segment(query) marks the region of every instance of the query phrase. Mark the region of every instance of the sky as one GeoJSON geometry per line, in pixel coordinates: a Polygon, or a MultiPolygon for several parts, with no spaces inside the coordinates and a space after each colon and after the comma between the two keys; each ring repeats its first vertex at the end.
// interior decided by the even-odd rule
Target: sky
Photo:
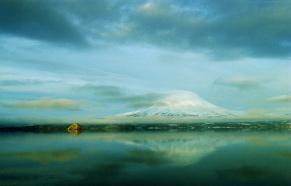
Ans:
{"type": "Polygon", "coordinates": [[[230,110],[243,111],[251,115],[263,117],[267,115],[290,116],[291,96],[291,2],[287,0],[223,0],[219,1],[205,0],[90,0],[0,0],[0,123],[15,122],[33,122],[37,123],[48,122],[69,122],[73,121],[92,122],[101,117],[118,114],[148,107],[166,95],[176,91],[186,91],[198,95],[209,102],[230,110]]]}

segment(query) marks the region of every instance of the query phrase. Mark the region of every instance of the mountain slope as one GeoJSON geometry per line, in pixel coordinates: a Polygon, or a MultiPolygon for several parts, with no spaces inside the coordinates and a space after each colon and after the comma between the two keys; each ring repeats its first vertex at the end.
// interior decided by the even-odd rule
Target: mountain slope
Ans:
{"type": "Polygon", "coordinates": [[[180,91],[173,94],[167,96],[156,103],[152,106],[147,108],[131,112],[125,113],[118,116],[141,118],[153,117],[168,118],[178,118],[176,119],[183,118],[200,119],[223,118],[231,118],[235,117],[238,113],[220,107],[208,102],[197,95],[196,95],[191,92],[184,91],[180,91]]]}

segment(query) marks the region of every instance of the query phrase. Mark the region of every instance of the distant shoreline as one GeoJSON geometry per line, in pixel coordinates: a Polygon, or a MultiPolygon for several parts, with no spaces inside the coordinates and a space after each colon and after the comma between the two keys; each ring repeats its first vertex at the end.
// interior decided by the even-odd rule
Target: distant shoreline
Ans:
{"type": "MultiPolygon", "coordinates": [[[[291,121],[255,121],[243,122],[239,122],[217,122],[209,123],[211,122],[191,123],[184,123],[174,124],[176,123],[160,124],[155,123],[147,124],[95,124],[97,125],[89,124],[81,124],[82,132],[124,132],[147,131],[152,131],[150,132],[159,131],[210,131],[208,130],[217,131],[221,131],[244,130],[291,130],[291,121]]],[[[0,133],[13,132],[20,132],[43,133],[47,133],[66,132],[69,125],[61,124],[48,124],[44,125],[40,125],[8,126],[0,126],[0,133]]]]}

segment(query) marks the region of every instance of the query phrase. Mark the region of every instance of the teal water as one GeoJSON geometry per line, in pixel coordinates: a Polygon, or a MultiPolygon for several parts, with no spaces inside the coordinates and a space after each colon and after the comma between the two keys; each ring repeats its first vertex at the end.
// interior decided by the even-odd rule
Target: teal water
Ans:
{"type": "Polygon", "coordinates": [[[229,131],[177,132],[124,132],[82,133],[78,136],[65,133],[34,134],[30,133],[0,133],[1,146],[0,151],[0,185],[98,185],[102,186],[111,185],[137,186],[164,185],[264,185],[291,185],[291,131],[229,131]]]}

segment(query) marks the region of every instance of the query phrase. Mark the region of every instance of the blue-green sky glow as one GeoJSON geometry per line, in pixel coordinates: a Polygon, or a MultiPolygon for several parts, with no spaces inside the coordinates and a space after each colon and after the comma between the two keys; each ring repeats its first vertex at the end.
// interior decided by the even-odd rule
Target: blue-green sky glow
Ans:
{"type": "Polygon", "coordinates": [[[52,122],[93,121],[99,117],[118,114],[150,106],[157,100],[171,92],[180,90],[193,92],[211,103],[232,110],[240,110],[251,114],[264,115],[270,113],[280,115],[291,115],[291,2],[287,0],[223,0],[219,1],[201,0],[159,0],[155,1],[139,0],[74,0],[70,1],[62,0],[39,1],[33,0],[0,0],[0,121],[52,122]]]}

